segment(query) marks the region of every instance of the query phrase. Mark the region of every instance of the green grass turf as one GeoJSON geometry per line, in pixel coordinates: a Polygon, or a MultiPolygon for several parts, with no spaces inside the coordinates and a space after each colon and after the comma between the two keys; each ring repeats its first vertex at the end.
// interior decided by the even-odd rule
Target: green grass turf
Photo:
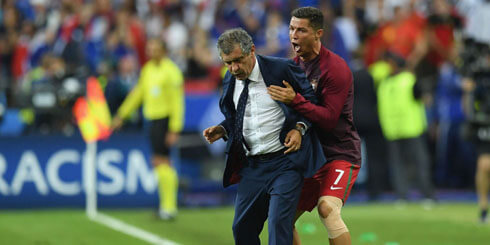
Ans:
{"type": "MultiPolygon", "coordinates": [[[[473,245],[481,245],[490,244],[490,225],[481,225],[477,223],[477,209],[476,204],[466,203],[438,204],[431,210],[424,210],[419,204],[410,204],[403,208],[397,208],[393,204],[347,205],[343,210],[343,216],[351,231],[353,244],[400,245],[454,245],[458,244],[473,245]]],[[[90,221],[85,218],[83,211],[79,210],[50,210],[30,211],[0,211],[0,244],[136,244],[145,244],[145,243],[90,221]]],[[[228,245],[233,244],[231,225],[233,217],[233,208],[225,208],[191,209],[181,209],[177,220],[173,222],[164,222],[156,219],[153,211],[147,209],[125,210],[100,210],[105,213],[128,223],[184,245],[228,245]]],[[[315,212],[304,214],[297,225],[304,245],[328,244],[326,233],[315,212]]],[[[267,226],[261,236],[262,244],[267,244],[267,226]]]]}
{"type": "MultiPolygon", "coordinates": [[[[458,244],[473,245],[479,245],[490,244],[490,225],[481,225],[477,222],[478,212],[475,204],[444,204],[436,205],[432,210],[426,210],[417,204],[412,204],[402,208],[397,207],[392,204],[376,205],[350,206],[345,207],[343,211],[344,220],[351,231],[352,239],[353,244],[408,245],[454,245],[458,244]]],[[[311,214],[303,218],[298,225],[303,232],[302,238],[305,244],[321,244],[320,240],[327,241],[317,234],[323,233],[323,228],[319,224],[318,218],[311,214]],[[313,233],[305,228],[305,224],[315,224],[318,231],[313,233]]]]}
{"type": "Polygon", "coordinates": [[[0,210],[0,245],[81,245],[104,244],[145,244],[137,239],[112,230],[89,220],[85,215],[85,211],[78,210],[30,210],[10,211],[0,210]]]}

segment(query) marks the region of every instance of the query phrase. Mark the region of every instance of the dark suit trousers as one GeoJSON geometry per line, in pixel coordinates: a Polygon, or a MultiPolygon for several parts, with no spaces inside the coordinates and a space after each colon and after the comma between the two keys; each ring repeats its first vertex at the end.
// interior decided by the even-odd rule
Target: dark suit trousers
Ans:
{"type": "Polygon", "coordinates": [[[248,166],[244,167],[240,173],[243,179],[239,182],[235,206],[235,215],[233,225],[233,232],[236,245],[256,245],[260,244],[259,235],[263,228],[265,220],[269,218],[268,224],[269,238],[269,245],[292,245],[292,232],[295,213],[301,190],[303,183],[303,176],[301,171],[293,168],[293,164],[286,155],[281,155],[266,161],[248,158],[248,166]]]}

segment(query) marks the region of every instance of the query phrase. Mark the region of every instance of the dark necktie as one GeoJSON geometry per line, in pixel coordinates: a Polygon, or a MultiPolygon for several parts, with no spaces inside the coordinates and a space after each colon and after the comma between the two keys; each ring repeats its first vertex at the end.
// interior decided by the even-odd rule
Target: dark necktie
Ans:
{"type": "Polygon", "coordinates": [[[244,143],[248,150],[249,148],[245,141],[244,142],[243,133],[243,123],[244,115],[248,97],[248,86],[251,80],[247,79],[244,82],[244,87],[240,95],[237,106],[235,121],[235,131],[234,133],[236,141],[241,147],[242,143],[244,143]]]}

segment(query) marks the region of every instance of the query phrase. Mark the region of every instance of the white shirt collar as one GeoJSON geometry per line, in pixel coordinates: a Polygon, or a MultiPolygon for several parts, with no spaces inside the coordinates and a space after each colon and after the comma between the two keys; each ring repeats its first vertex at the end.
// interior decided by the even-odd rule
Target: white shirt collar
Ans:
{"type": "Polygon", "coordinates": [[[255,64],[253,69],[252,70],[251,74],[249,75],[248,79],[254,82],[261,81],[263,80],[261,75],[260,70],[257,59],[255,56],[255,64]]]}

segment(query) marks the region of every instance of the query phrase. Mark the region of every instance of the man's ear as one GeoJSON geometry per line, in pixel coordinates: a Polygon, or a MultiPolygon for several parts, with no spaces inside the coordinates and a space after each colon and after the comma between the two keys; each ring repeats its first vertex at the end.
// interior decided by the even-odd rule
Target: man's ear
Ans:
{"type": "Polygon", "coordinates": [[[251,50],[251,52],[250,53],[255,55],[255,45],[252,45],[251,50]]]}
{"type": "Polygon", "coordinates": [[[318,29],[317,31],[316,29],[315,35],[317,39],[321,39],[322,35],[323,37],[324,30],[322,29],[318,29]]]}

